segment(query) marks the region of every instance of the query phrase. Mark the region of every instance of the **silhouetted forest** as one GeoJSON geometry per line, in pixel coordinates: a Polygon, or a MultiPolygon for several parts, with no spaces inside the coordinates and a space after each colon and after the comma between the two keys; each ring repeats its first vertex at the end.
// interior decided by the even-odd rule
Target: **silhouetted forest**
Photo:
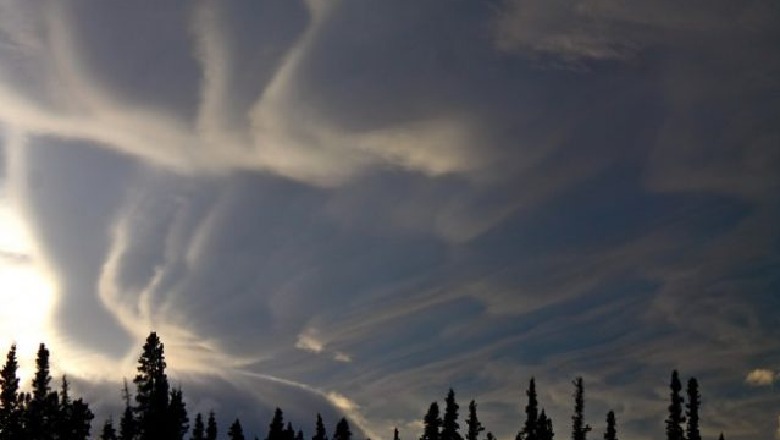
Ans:
{"type": "MultiPolygon", "coordinates": [[[[52,390],[48,350],[42,342],[39,347],[31,392],[21,391],[17,372],[18,368],[16,346],[12,344],[0,374],[0,440],[83,440],[91,438],[106,440],[214,440],[225,437],[220,435],[223,429],[228,440],[243,440],[247,438],[239,418],[226,418],[227,422],[218,423],[214,410],[206,415],[198,413],[190,420],[181,388],[171,387],[167,378],[164,344],[153,331],[146,340],[138,361],[137,373],[132,382],[136,391],[132,395],[126,380],[123,395],[125,406],[120,420],[106,419],[94,433],[91,425],[95,416],[85,400],[71,397],[67,377],[62,377],[59,391],[52,390]]],[[[451,388],[444,401],[444,407],[441,411],[437,401],[431,403],[423,419],[424,427],[419,440],[483,440],[498,439],[479,422],[476,401],[469,403],[464,429],[458,424],[460,407],[451,388]]],[[[668,417],[666,421],[666,440],[701,440],[699,425],[700,398],[697,379],[689,378],[684,396],[679,374],[676,370],[671,373],[668,417]]],[[[538,402],[535,379],[531,377],[526,394],[525,418],[514,440],[552,440],[554,436],[552,420],[538,402]]],[[[573,413],[571,419],[571,432],[559,436],[570,435],[572,440],[585,440],[594,429],[584,421],[584,385],[581,377],[573,381],[573,413]]],[[[304,432],[284,420],[283,410],[276,408],[264,440],[305,440],[304,432]]],[[[330,439],[320,414],[316,414],[313,440],[352,440],[353,436],[348,420],[344,417],[338,421],[330,439]]],[[[603,440],[618,440],[620,436],[615,414],[610,410],[605,416],[603,440]]],[[[401,440],[396,428],[393,433],[393,440],[401,440]]]]}

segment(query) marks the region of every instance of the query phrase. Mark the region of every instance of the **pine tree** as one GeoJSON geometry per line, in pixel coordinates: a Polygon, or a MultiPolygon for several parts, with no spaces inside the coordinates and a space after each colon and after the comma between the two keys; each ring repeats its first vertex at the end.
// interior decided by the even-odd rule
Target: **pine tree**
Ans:
{"type": "Polygon", "coordinates": [[[572,417],[572,440],[587,440],[587,434],[591,429],[590,425],[585,425],[583,413],[584,409],[583,386],[583,381],[581,377],[578,377],[572,382],[575,386],[575,409],[574,414],[572,417]]]}
{"type": "Polygon", "coordinates": [[[671,378],[670,387],[671,391],[670,395],[669,416],[666,420],[666,425],[667,440],[684,440],[684,431],[681,425],[685,422],[685,418],[682,413],[684,400],[680,394],[681,390],[681,384],[677,370],[673,370],[671,378]]]}
{"type": "Polygon", "coordinates": [[[687,440],[701,440],[701,435],[699,429],[699,415],[700,397],[698,389],[698,381],[694,378],[689,378],[687,385],[687,391],[688,403],[686,404],[687,426],[686,432],[687,436],[687,440]]]}
{"type": "Polygon", "coordinates": [[[485,430],[485,429],[479,421],[477,415],[477,406],[475,401],[471,400],[469,407],[469,415],[466,421],[467,431],[466,440],[479,440],[479,436],[481,432],[485,430]]]}
{"type": "Polygon", "coordinates": [[[217,440],[217,433],[218,433],[216,420],[215,413],[212,409],[209,414],[206,431],[206,440],[217,440]]]}
{"type": "Polygon", "coordinates": [[[288,422],[286,427],[284,431],[284,439],[287,440],[295,440],[295,431],[291,423],[292,422],[288,422]]]}
{"type": "Polygon", "coordinates": [[[120,421],[120,425],[119,440],[133,440],[135,433],[135,427],[136,425],[133,412],[131,405],[131,398],[126,378],[124,381],[123,396],[125,403],[125,407],[124,412],[120,421]]]}
{"type": "Polygon", "coordinates": [[[275,410],[274,415],[270,424],[269,425],[269,432],[266,440],[285,440],[285,427],[283,417],[283,413],[281,409],[277,407],[275,410]]]}
{"type": "Polygon", "coordinates": [[[117,435],[111,417],[105,421],[100,438],[102,440],[117,440],[117,435]]]}
{"type": "Polygon", "coordinates": [[[188,431],[189,427],[189,422],[185,404],[181,388],[173,389],[170,394],[170,401],[167,413],[167,417],[168,433],[166,439],[175,440],[182,440],[188,431]]]}
{"type": "Polygon", "coordinates": [[[137,388],[135,412],[137,421],[136,432],[140,440],[155,440],[164,438],[169,426],[166,422],[169,403],[169,387],[165,370],[166,366],[164,352],[164,345],[155,332],[151,332],[143,347],[142,353],[138,360],[137,374],[133,381],[137,388]]]}
{"type": "Polygon", "coordinates": [[[304,440],[304,434],[302,430],[300,429],[296,432],[295,440],[304,440]]]}
{"type": "Polygon", "coordinates": [[[607,415],[607,427],[606,431],[604,435],[604,440],[617,440],[616,427],[616,423],[614,411],[610,410],[607,415]]]}
{"type": "Polygon", "coordinates": [[[198,412],[195,418],[193,427],[191,440],[205,440],[206,436],[205,435],[205,426],[203,422],[202,414],[198,412]]]}
{"type": "Polygon", "coordinates": [[[315,430],[315,434],[312,438],[312,440],[328,440],[327,434],[323,422],[322,418],[320,413],[317,413],[315,430]]]}
{"type": "Polygon", "coordinates": [[[56,404],[52,400],[52,395],[50,385],[51,379],[49,361],[49,352],[43,343],[40,343],[36,359],[36,372],[32,383],[33,387],[33,391],[27,406],[26,417],[26,423],[27,433],[29,437],[37,440],[48,440],[54,435],[52,426],[56,418],[56,404]]]}
{"type": "Polygon", "coordinates": [[[459,406],[455,400],[454,390],[451,387],[445,400],[445,409],[441,425],[440,440],[461,440],[461,437],[459,433],[459,425],[457,421],[459,416],[459,406]]]}
{"type": "Polygon", "coordinates": [[[19,403],[19,380],[17,375],[18,367],[16,352],[16,345],[12,344],[7,356],[6,361],[0,372],[0,440],[11,440],[19,438],[22,434],[21,411],[19,403]]]}
{"type": "Polygon", "coordinates": [[[529,384],[529,387],[526,393],[528,400],[525,410],[526,414],[526,420],[523,429],[516,435],[516,440],[538,440],[538,436],[536,431],[538,419],[538,404],[535,383],[535,378],[531,377],[529,384]]]}
{"type": "Polygon", "coordinates": [[[554,435],[552,421],[545,413],[543,408],[537,421],[536,432],[537,438],[540,440],[552,440],[554,435]]]}
{"type": "Polygon", "coordinates": [[[228,431],[228,437],[232,440],[245,440],[243,430],[238,417],[230,427],[228,431]]]}
{"type": "Polygon", "coordinates": [[[347,419],[342,417],[337,424],[334,433],[333,440],[350,440],[352,435],[347,419]]]}
{"type": "Polygon", "coordinates": [[[431,404],[428,411],[425,416],[424,421],[424,433],[420,440],[440,440],[439,428],[440,428],[442,421],[439,415],[439,410],[437,402],[433,401],[431,404]]]}
{"type": "Polygon", "coordinates": [[[397,428],[394,428],[393,440],[400,440],[399,436],[399,432],[397,428]]]}

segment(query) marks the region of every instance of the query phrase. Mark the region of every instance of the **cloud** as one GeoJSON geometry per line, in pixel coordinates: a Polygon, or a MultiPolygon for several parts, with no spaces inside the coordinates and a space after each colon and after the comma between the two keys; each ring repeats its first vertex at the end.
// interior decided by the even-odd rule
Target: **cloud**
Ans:
{"type": "Polygon", "coordinates": [[[776,378],[774,371],[767,369],[756,369],[749,372],[746,377],[745,381],[748,385],[755,386],[767,386],[771,385],[775,382],[776,378]]]}
{"type": "Polygon", "coordinates": [[[295,347],[303,350],[310,351],[316,353],[321,353],[324,349],[324,343],[318,340],[313,336],[309,333],[310,334],[300,334],[296,343],[295,347]]]}

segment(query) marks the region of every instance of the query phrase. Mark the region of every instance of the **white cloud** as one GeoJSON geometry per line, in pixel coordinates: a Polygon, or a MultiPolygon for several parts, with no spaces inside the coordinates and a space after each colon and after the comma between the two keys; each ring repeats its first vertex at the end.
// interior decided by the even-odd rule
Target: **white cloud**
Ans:
{"type": "Polygon", "coordinates": [[[773,370],[765,369],[755,369],[750,372],[746,375],[745,381],[748,385],[755,386],[768,386],[773,384],[775,380],[776,376],[773,370]]]}
{"type": "Polygon", "coordinates": [[[313,334],[309,333],[301,333],[298,337],[295,347],[303,350],[312,352],[316,353],[320,353],[324,350],[325,346],[324,342],[317,339],[313,334]]]}

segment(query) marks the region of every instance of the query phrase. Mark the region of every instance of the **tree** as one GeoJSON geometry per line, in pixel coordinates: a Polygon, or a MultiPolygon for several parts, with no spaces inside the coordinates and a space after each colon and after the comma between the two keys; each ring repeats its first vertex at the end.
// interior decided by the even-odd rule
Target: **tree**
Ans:
{"type": "Polygon", "coordinates": [[[165,371],[166,367],[163,344],[155,332],[151,332],[143,347],[142,353],[138,360],[138,372],[133,381],[137,388],[135,409],[137,424],[137,433],[140,440],[153,440],[165,438],[165,432],[170,428],[166,422],[168,418],[167,416],[169,399],[169,387],[165,371]]]}
{"type": "Polygon", "coordinates": [[[205,426],[203,422],[202,414],[198,412],[195,418],[193,427],[191,440],[206,440],[205,431],[205,426]]]}
{"type": "Polygon", "coordinates": [[[288,422],[286,427],[284,431],[284,439],[287,440],[295,440],[295,431],[291,423],[292,422],[288,422]]]}
{"type": "Polygon", "coordinates": [[[684,399],[680,394],[681,390],[681,384],[677,370],[673,370],[671,378],[670,387],[671,392],[670,395],[669,416],[666,420],[666,426],[667,440],[684,440],[684,433],[682,425],[685,421],[685,417],[682,415],[684,399]]]}
{"type": "Polygon", "coordinates": [[[526,414],[526,418],[524,426],[520,432],[516,435],[516,440],[538,440],[538,436],[536,430],[538,422],[538,404],[535,383],[535,378],[532,377],[529,383],[529,387],[526,393],[528,400],[525,410],[526,414]]]}
{"type": "Polygon", "coordinates": [[[459,406],[455,400],[454,390],[451,387],[445,400],[445,409],[441,424],[440,440],[461,440],[461,437],[459,433],[459,425],[457,421],[459,416],[459,406]]]}
{"type": "Polygon", "coordinates": [[[469,404],[469,415],[466,420],[467,432],[466,436],[466,440],[478,440],[480,433],[486,429],[482,425],[478,419],[477,414],[477,406],[475,401],[471,400],[469,404]]]}
{"type": "Polygon", "coordinates": [[[102,440],[117,440],[117,436],[116,431],[113,425],[111,418],[110,418],[105,421],[100,438],[102,440]]]}
{"type": "Polygon", "coordinates": [[[400,440],[399,436],[399,432],[397,428],[394,428],[393,440],[400,440]]]}
{"type": "Polygon", "coordinates": [[[337,424],[334,433],[333,440],[350,440],[352,435],[347,419],[342,417],[337,424]]]}
{"type": "Polygon", "coordinates": [[[209,414],[206,431],[206,440],[217,440],[217,425],[213,409],[209,414]]]}
{"type": "Polygon", "coordinates": [[[538,440],[552,440],[554,435],[552,421],[545,413],[543,408],[537,421],[536,433],[538,440]]]}
{"type": "Polygon", "coordinates": [[[604,440],[617,440],[616,429],[616,423],[614,411],[610,410],[607,415],[607,427],[606,431],[604,435],[604,440]]]}
{"type": "Polygon", "coordinates": [[[120,425],[119,440],[132,440],[135,435],[135,421],[132,407],[131,406],[131,398],[128,387],[127,380],[124,378],[123,397],[125,404],[125,409],[120,421],[120,425]]]}
{"type": "Polygon", "coordinates": [[[432,402],[424,419],[424,433],[420,440],[440,440],[439,431],[442,421],[439,415],[439,410],[437,402],[432,402]]]}
{"type": "Polygon", "coordinates": [[[239,419],[237,418],[230,427],[228,431],[228,437],[232,440],[245,440],[244,433],[239,419]]]}
{"type": "Polygon", "coordinates": [[[165,439],[178,440],[182,440],[189,429],[189,421],[186,409],[186,405],[183,399],[183,394],[180,387],[179,389],[173,389],[170,394],[170,402],[167,413],[167,419],[168,433],[165,439]]]}
{"type": "Polygon", "coordinates": [[[56,398],[52,395],[50,385],[51,381],[49,359],[49,352],[43,343],[40,343],[36,359],[36,372],[32,381],[33,391],[27,406],[26,417],[26,422],[27,434],[30,438],[38,440],[44,440],[52,438],[53,434],[53,427],[56,417],[56,398]]]}
{"type": "Polygon", "coordinates": [[[590,425],[585,425],[583,413],[584,409],[583,386],[583,381],[581,377],[578,377],[572,382],[575,387],[575,392],[574,396],[575,400],[575,409],[574,414],[572,417],[572,440],[587,440],[587,434],[591,429],[590,425]]]}
{"type": "Polygon", "coordinates": [[[312,440],[328,440],[327,434],[323,422],[322,418],[320,413],[317,413],[316,419],[315,432],[314,437],[313,435],[312,440]]]}
{"type": "Polygon", "coordinates": [[[722,433],[721,431],[719,438],[719,440],[725,440],[724,437],[723,431],[722,433]]]}
{"type": "Polygon", "coordinates": [[[295,440],[304,440],[304,434],[302,430],[300,429],[296,432],[295,440]]]}
{"type": "Polygon", "coordinates": [[[486,436],[487,440],[497,440],[497,438],[491,433],[493,432],[488,432],[486,436]]]}
{"type": "Polygon", "coordinates": [[[269,432],[266,440],[285,440],[285,427],[283,417],[283,413],[281,409],[277,407],[275,410],[274,415],[270,424],[269,425],[269,432]]]}
{"type": "Polygon", "coordinates": [[[687,391],[688,403],[686,404],[687,426],[686,433],[687,440],[701,440],[701,435],[699,429],[699,417],[700,397],[698,389],[698,382],[696,378],[689,378],[687,385],[687,391]]]}
{"type": "Polygon", "coordinates": [[[19,402],[19,379],[17,375],[18,365],[16,353],[16,345],[12,344],[7,355],[6,362],[0,371],[0,439],[5,440],[12,440],[20,437],[22,433],[21,414],[19,402]]]}
{"type": "Polygon", "coordinates": [[[71,402],[64,418],[61,420],[63,429],[61,429],[59,439],[64,440],[85,440],[89,439],[91,428],[91,422],[94,416],[88,404],[80,398],[71,402]]]}

